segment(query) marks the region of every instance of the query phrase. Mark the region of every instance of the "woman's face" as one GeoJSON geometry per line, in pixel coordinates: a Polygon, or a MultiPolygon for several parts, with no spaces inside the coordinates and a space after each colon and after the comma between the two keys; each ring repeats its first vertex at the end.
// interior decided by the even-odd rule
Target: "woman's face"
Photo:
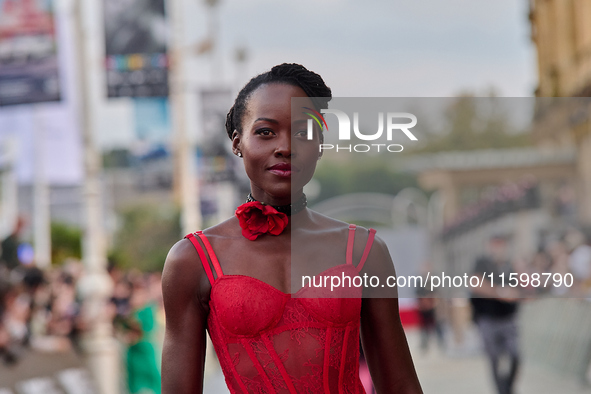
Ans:
{"type": "MultiPolygon", "coordinates": [[[[301,111],[296,111],[292,119],[291,97],[308,97],[301,88],[283,83],[271,83],[262,85],[251,94],[242,121],[242,133],[234,133],[233,145],[234,151],[242,153],[246,172],[251,182],[251,191],[255,199],[274,205],[290,204],[293,189],[293,198],[299,198],[304,185],[309,182],[314,173],[319,154],[319,141],[317,129],[312,140],[307,140],[307,116],[301,111]]],[[[312,100],[306,106],[313,107],[312,100]]]]}

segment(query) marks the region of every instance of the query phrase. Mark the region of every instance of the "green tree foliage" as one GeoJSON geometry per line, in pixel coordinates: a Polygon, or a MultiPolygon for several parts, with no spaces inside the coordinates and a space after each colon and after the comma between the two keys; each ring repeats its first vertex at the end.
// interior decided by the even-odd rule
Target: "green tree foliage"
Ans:
{"type": "Polygon", "coordinates": [[[103,168],[116,168],[129,167],[131,164],[132,156],[128,149],[113,149],[103,154],[102,158],[103,168]]]}
{"type": "Polygon", "coordinates": [[[178,211],[171,207],[163,207],[151,205],[142,205],[129,208],[120,214],[121,225],[115,236],[115,241],[110,256],[114,263],[121,268],[135,268],[145,271],[161,271],[167,254],[171,247],[179,240],[180,230],[178,211]]]}
{"type": "Polygon", "coordinates": [[[51,225],[51,256],[53,264],[61,264],[68,258],[72,258],[81,259],[81,243],[82,233],[79,228],[63,223],[53,222],[51,225]]]}
{"type": "Polygon", "coordinates": [[[429,137],[424,140],[427,142],[413,152],[420,153],[432,153],[444,151],[456,151],[486,149],[500,149],[526,146],[530,144],[530,137],[528,133],[521,132],[513,125],[504,109],[500,104],[501,99],[493,97],[483,98],[476,98],[471,94],[463,94],[454,99],[444,112],[443,117],[443,130],[431,133],[429,137]]]}

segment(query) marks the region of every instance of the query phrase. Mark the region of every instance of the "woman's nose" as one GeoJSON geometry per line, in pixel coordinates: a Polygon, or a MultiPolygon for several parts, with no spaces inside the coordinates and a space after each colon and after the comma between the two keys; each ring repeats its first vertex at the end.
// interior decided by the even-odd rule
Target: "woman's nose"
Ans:
{"type": "Polygon", "coordinates": [[[288,157],[292,157],[292,151],[291,147],[292,145],[291,137],[290,133],[281,133],[281,136],[277,140],[277,145],[274,153],[277,156],[288,157]]]}

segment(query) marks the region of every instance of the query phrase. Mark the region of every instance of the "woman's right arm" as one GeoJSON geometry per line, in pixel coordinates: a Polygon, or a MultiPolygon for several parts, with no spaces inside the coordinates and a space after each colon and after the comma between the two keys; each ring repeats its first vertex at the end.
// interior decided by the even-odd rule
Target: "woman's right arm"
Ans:
{"type": "Polygon", "coordinates": [[[174,245],[167,256],[162,277],[162,284],[163,296],[166,319],[166,326],[162,359],[162,394],[170,394],[201,393],[203,388],[203,379],[206,345],[206,325],[208,312],[200,300],[200,291],[204,273],[198,255],[190,241],[185,239],[174,245]]]}

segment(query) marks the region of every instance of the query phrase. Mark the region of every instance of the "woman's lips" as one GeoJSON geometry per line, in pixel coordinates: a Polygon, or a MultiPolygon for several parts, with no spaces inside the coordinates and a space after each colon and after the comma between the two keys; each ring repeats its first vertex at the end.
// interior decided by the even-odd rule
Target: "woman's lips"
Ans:
{"type": "Polygon", "coordinates": [[[276,175],[283,177],[290,177],[293,171],[297,172],[299,170],[296,168],[292,168],[291,164],[287,163],[280,163],[272,166],[268,169],[268,171],[276,175]]]}

